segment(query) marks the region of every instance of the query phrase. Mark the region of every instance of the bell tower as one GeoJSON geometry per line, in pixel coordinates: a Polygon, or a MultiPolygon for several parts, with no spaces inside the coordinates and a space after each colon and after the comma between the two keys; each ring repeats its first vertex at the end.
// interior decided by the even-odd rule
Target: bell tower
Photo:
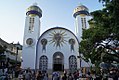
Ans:
{"type": "MultiPolygon", "coordinates": [[[[87,7],[81,4],[78,5],[80,6],[77,6],[74,10],[73,16],[75,19],[75,31],[76,37],[77,37],[79,42],[81,42],[82,38],[82,35],[83,29],[88,29],[89,27],[88,21],[89,19],[89,12],[87,11],[89,11],[87,7]]],[[[84,64],[87,64],[85,61],[80,58],[79,57],[77,61],[79,61],[76,63],[79,63],[78,67],[81,68],[81,66],[88,66],[84,64]]],[[[80,56],[81,56],[80,52],[79,55],[80,56]]]]}
{"type": "Polygon", "coordinates": [[[26,15],[25,26],[24,33],[23,44],[22,57],[23,61],[22,66],[24,69],[30,67],[31,69],[35,69],[36,54],[36,47],[37,41],[40,35],[40,28],[41,22],[40,24],[40,19],[42,16],[42,10],[35,4],[31,5],[28,9],[27,7],[26,15]]]}
{"type": "Polygon", "coordinates": [[[89,19],[89,15],[88,8],[85,6],[81,4],[78,5],[80,6],[77,6],[74,10],[73,16],[75,19],[75,33],[79,41],[80,42],[81,42],[82,32],[83,29],[88,29],[89,27],[88,21],[89,19]]]}

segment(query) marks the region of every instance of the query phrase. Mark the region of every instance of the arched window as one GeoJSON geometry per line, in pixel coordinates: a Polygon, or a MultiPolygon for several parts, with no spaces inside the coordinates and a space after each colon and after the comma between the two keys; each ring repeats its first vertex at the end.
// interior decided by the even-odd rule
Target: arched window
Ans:
{"type": "Polygon", "coordinates": [[[84,29],[88,28],[86,26],[86,18],[81,18],[82,26],[83,30],[84,29]]]}
{"type": "Polygon", "coordinates": [[[48,67],[48,60],[47,56],[44,55],[40,57],[39,68],[41,70],[42,70],[46,71],[48,67]]]}
{"type": "Polygon", "coordinates": [[[32,16],[29,20],[29,31],[30,33],[34,31],[34,18],[32,16]]]}
{"type": "Polygon", "coordinates": [[[73,72],[77,70],[77,60],[75,56],[73,55],[72,54],[69,58],[69,69],[72,73],[73,72]]]}

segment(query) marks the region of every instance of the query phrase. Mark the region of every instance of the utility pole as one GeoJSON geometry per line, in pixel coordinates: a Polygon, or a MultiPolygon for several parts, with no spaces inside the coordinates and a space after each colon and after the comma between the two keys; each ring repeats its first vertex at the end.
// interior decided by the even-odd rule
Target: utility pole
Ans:
{"type": "Polygon", "coordinates": [[[17,62],[18,54],[18,49],[20,48],[16,47],[16,59],[15,68],[17,66],[17,62]]]}

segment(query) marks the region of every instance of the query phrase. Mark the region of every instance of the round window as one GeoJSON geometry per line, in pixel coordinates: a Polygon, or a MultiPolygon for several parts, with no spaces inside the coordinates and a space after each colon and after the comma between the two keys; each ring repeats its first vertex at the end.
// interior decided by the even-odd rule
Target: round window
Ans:
{"type": "Polygon", "coordinates": [[[33,39],[32,38],[28,38],[26,41],[27,46],[28,45],[32,45],[33,43],[33,39]]]}

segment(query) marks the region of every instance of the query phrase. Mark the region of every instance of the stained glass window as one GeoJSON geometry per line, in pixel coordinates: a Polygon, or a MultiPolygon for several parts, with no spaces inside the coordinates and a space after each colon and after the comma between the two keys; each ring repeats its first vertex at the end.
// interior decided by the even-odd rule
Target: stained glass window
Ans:
{"type": "Polygon", "coordinates": [[[69,58],[69,70],[72,72],[76,71],[77,67],[77,60],[75,56],[73,55],[72,54],[69,58]]]}
{"type": "Polygon", "coordinates": [[[46,71],[48,67],[48,60],[47,56],[44,55],[40,57],[40,61],[39,68],[41,70],[45,70],[46,71]]]}

